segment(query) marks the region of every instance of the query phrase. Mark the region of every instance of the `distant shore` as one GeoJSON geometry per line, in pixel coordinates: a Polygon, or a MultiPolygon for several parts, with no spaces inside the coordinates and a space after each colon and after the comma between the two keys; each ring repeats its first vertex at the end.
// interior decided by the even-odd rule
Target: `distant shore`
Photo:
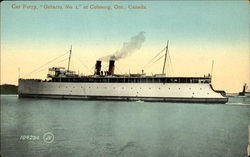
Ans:
{"type": "Polygon", "coordinates": [[[17,94],[18,92],[18,86],[9,84],[2,84],[4,85],[0,85],[0,94],[17,94]]]}

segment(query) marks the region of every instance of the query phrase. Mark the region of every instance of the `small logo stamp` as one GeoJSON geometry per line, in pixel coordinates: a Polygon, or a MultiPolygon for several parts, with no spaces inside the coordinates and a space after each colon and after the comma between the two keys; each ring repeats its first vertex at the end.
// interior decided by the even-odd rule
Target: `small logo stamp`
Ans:
{"type": "Polygon", "coordinates": [[[54,141],[54,137],[53,133],[49,132],[47,132],[43,135],[43,139],[45,143],[52,143],[54,141]]]}

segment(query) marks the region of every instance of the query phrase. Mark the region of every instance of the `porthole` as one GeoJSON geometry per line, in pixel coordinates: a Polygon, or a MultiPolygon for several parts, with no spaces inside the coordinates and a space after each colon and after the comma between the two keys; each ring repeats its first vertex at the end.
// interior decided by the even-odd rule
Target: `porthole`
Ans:
{"type": "Polygon", "coordinates": [[[209,95],[209,93],[206,94],[209,95]]]}
{"type": "Polygon", "coordinates": [[[179,89],[180,91],[180,88],[179,89]]]}
{"type": "Polygon", "coordinates": [[[150,87],[149,89],[151,89],[150,87]]]}
{"type": "Polygon", "coordinates": [[[169,90],[171,89],[169,88],[168,88],[169,90]]]}
{"type": "Polygon", "coordinates": [[[202,88],[199,89],[202,90],[202,88]]]}
{"type": "Polygon", "coordinates": [[[160,87],[159,90],[161,89],[160,87]]]}
{"type": "Polygon", "coordinates": [[[188,89],[191,90],[191,88],[188,89]]]}

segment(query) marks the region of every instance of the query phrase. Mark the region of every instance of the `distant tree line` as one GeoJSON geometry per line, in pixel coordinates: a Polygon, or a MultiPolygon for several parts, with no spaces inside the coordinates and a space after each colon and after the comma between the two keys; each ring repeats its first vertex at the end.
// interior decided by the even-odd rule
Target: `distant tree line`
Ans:
{"type": "Polygon", "coordinates": [[[0,85],[0,94],[17,94],[18,92],[18,86],[9,84],[2,84],[4,85],[0,85]]]}

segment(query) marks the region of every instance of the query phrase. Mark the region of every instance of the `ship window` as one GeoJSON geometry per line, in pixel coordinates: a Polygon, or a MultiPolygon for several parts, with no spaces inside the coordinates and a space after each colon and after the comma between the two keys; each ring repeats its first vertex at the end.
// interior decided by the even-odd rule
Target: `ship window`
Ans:
{"type": "Polygon", "coordinates": [[[209,93],[206,94],[209,95],[209,93]]]}
{"type": "Polygon", "coordinates": [[[142,89],[141,86],[140,89],[142,89]]]}
{"type": "Polygon", "coordinates": [[[124,87],[121,88],[124,89],[124,87]]]}
{"type": "Polygon", "coordinates": [[[160,87],[159,90],[161,89],[160,87]]]}
{"type": "Polygon", "coordinates": [[[90,86],[89,88],[91,88],[90,86]]]}
{"type": "Polygon", "coordinates": [[[191,88],[188,89],[191,90],[191,88]]]}
{"type": "Polygon", "coordinates": [[[150,87],[149,89],[151,89],[150,87]]]}
{"type": "Polygon", "coordinates": [[[96,87],[97,89],[99,88],[97,87],[96,87]]]}
{"type": "Polygon", "coordinates": [[[179,89],[180,91],[180,88],[179,89]]]}
{"type": "Polygon", "coordinates": [[[199,89],[202,90],[202,88],[199,89]]]}
{"type": "Polygon", "coordinates": [[[169,88],[168,88],[169,90],[171,89],[169,88]]]}
{"type": "Polygon", "coordinates": [[[112,88],[115,89],[115,87],[112,88]]]}
{"type": "Polygon", "coordinates": [[[193,93],[192,93],[193,95],[195,94],[193,93]]]}
{"type": "Polygon", "coordinates": [[[132,86],[131,89],[133,89],[132,86]]]}

